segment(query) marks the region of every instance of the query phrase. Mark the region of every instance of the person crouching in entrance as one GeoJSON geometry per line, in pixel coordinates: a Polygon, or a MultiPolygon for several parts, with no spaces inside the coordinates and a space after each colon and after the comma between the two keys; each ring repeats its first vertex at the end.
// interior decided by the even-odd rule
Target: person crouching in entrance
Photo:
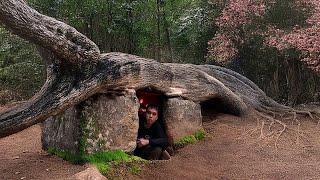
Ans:
{"type": "Polygon", "coordinates": [[[170,159],[170,157],[169,153],[165,150],[163,149],[167,147],[168,141],[166,135],[163,129],[158,121],[158,115],[159,111],[158,107],[153,105],[149,105],[146,110],[145,117],[143,120],[140,120],[138,132],[137,143],[137,147],[134,152],[135,155],[148,160],[170,159]]]}

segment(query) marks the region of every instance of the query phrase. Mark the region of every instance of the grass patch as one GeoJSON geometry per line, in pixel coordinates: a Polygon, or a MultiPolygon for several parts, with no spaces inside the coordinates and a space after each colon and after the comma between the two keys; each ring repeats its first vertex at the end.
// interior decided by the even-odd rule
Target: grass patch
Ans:
{"type": "Polygon", "coordinates": [[[196,140],[199,140],[197,141],[204,139],[205,137],[205,133],[204,129],[200,129],[194,133],[194,138],[195,136],[196,140]]]}
{"type": "Polygon", "coordinates": [[[138,163],[137,162],[137,161],[120,162],[116,163],[115,162],[110,164],[110,166],[108,170],[108,174],[106,174],[107,179],[124,179],[124,177],[131,177],[132,179],[132,175],[138,175],[140,174],[142,170],[140,169],[149,161],[145,160],[143,160],[138,163]]]}
{"type": "Polygon", "coordinates": [[[199,129],[199,130],[194,133],[194,134],[186,136],[180,139],[174,143],[175,148],[181,148],[189,144],[193,144],[200,140],[202,140],[205,136],[205,131],[203,129],[199,129]]]}
{"type": "Polygon", "coordinates": [[[194,135],[189,135],[187,136],[186,136],[180,139],[173,144],[177,147],[183,147],[188,144],[194,144],[197,140],[194,135]]]}
{"type": "Polygon", "coordinates": [[[116,166],[120,164],[130,164],[130,166],[128,166],[128,171],[133,173],[134,174],[140,173],[140,170],[138,165],[137,164],[147,161],[135,156],[131,156],[120,150],[108,151],[103,151],[92,154],[84,154],[82,153],[78,155],[73,153],[55,148],[49,148],[48,151],[49,154],[58,156],[59,157],[74,164],[80,164],[89,163],[94,164],[99,171],[104,175],[107,175],[108,171],[111,166],[116,166]]]}
{"type": "Polygon", "coordinates": [[[129,168],[129,172],[134,175],[139,175],[141,171],[140,167],[139,167],[135,165],[134,165],[130,167],[129,168]]]}
{"type": "MultiPolygon", "coordinates": [[[[110,178],[116,177],[120,175],[124,175],[128,173],[133,175],[137,175],[141,173],[140,165],[149,162],[136,156],[132,156],[127,154],[121,150],[107,151],[103,151],[97,152],[93,154],[86,154],[82,151],[78,154],[74,154],[70,152],[62,150],[55,148],[49,148],[48,151],[49,154],[58,156],[59,157],[74,164],[80,164],[89,163],[94,164],[100,173],[110,178]]],[[[193,144],[205,137],[205,131],[202,129],[200,129],[193,134],[186,136],[182,138],[174,143],[175,148],[181,148],[189,144],[193,144]]]]}
{"type": "Polygon", "coordinates": [[[71,152],[62,150],[55,148],[49,147],[51,148],[48,148],[47,152],[51,155],[55,155],[63,159],[72,163],[73,164],[84,164],[85,162],[81,155],[79,155],[72,153],[71,152]]]}
{"type": "Polygon", "coordinates": [[[131,156],[120,150],[117,150],[113,151],[108,151],[98,152],[94,154],[84,156],[85,162],[93,163],[102,174],[106,175],[110,166],[110,165],[115,164],[133,162],[140,161],[140,158],[139,158],[135,156],[131,156]]]}

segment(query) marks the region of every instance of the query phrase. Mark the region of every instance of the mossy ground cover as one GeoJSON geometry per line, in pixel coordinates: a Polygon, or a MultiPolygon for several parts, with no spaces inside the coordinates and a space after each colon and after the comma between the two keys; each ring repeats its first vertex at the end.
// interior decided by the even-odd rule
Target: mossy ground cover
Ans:
{"type": "Polygon", "coordinates": [[[124,152],[120,150],[109,151],[105,151],[97,152],[93,154],[79,154],[79,155],[66,151],[55,148],[49,148],[48,151],[49,154],[55,155],[61,158],[74,164],[80,164],[89,163],[94,164],[101,173],[106,176],[110,176],[108,174],[110,168],[112,172],[116,170],[113,169],[117,169],[121,168],[123,170],[121,171],[126,171],[132,174],[138,174],[140,173],[140,169],[139,165],[144,163],[147,161],[135,156],[129,155],[124,152]]]}
{"type": "Polygon", "coordinates": [[[189,144],[193,144],[202,139],[205,137],[205,131],[203,129],[199,129],[199,130],[194,133],[194,134],[186,136],[180,139],[175,142],[174,143],[175,148],[181,148],[189,144]]]}
{"type": "MultiPolygon", "coordinates": [[[[120,150],[108,151],[103,151],[97,152],[93,154],[86,154],[81,151],[80,154],[74,154],[70,152],[62,150],[55,148],[49,148],[48,151],[49,154],[58,156],[59,157],[74,164],[80,164],[89,163],[94,164],[101,173],[110,179],[114,177],[128,175],[126,174],[138,175],[141,171],[140,167],[148,161],[144,160],[139,157],[130,155],[120,150]]],[[[205,137],[205,132],[202,128],[193,134],[184,137],[174,143],[175,148],[181,148],[189,144],[193,144],[205,137]]]]}

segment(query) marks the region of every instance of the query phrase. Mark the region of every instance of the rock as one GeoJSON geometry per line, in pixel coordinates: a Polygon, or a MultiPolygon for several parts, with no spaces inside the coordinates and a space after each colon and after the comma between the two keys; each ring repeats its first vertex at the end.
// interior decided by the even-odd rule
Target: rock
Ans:
{"type": "Polygon", "coordinates": [[[83,171],[80,172],[72,176],[70,179],[75,180],[106,180],[107,178],[102,175],[94,166],[91,166],[89,167],[83,171]]]}
{"type": "Polygon", "coordinates": [[[119,149],[128,152],[132,152],[136,145],[136,140],[138,128],[138,113],[139,103],[134,91],[127,91],[120,94],[102,94],[90,98],[83,103],[75,107],[68,109],[61,115],[49,118],[42,125],[42,133],[41,137],[43,149],[47,149],[52,147],[71,152],[76,154],[83,150],[87,153],[93,153],[98,151],[113,150],[119,149]],[[80,141],[84,141],[85,146],[80,148],[80,141]]]}
{"type": "Polygon", "coordinates": [[[194,103],[193,101],[185,100],[178,98],[170,98],[164,103],[163,112],[163,119],[165,123],[168,132],[167,133],[169,137],[169,141],[170,143],[170,138],[174,140],[174,141],[183,137],[187,135],[190,135],[194,133],[202,127],[202,121],[201,108],[200,104],[194,103]]]}
{"type": "Polygon", "coordinates": [[[139,105],[138,100],[134,92],[128,92],[121,96],[112,94],[99,96],[97,99],[91,101],[90,105],[85,107],[82,113],[82,118],[86,119],[86,123],[84,132],[89,132],[85,135],[87,144],[86,151],[89,153],[102,150],[113,150],[120,149],[126,152],[132,152],[136,145],[136,140],[138,128],[138,111],[139,105]]]}
{"type": "Polygon", "coordinates": [[[20,157],[19,156],[15,156],[11,159],[20,159],[20,157]]]}
{"type": "Polygon", "coordinates": [[[80,120],[78,115],[79,111],[76,107],[71,107],[64,112],[64,114],[53,117],[50,118],[43,122],[41,128],[41,136],[42,148],[46,150],[51,147],[53,147],[64,150],[68,150],[70,152],[74,153],[78,153],[79,149],[80,127],[80,120]]]}

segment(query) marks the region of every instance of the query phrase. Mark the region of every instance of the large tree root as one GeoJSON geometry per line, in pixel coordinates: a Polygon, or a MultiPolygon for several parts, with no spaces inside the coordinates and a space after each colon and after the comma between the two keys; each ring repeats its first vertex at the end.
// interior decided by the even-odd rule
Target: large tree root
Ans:
{"type": "Polygon", "coordinates": [[[307,111],[296,110],[291,107],[291,111],[286,110],[281,112],[274,112],[269,110],[267,111],[260,111],[256,110],[252,111],[250,118],[251,117],[255,117],[257,122],[256,127],[247,131],[242,135],[256,136],[257,140],[260,141],[268,139],[274,141],[274,147],[277,149],[280,140],[285,133],[296,137],[295,143],[299,145],[301,140],[309,142],[308,137],[308,132],[301,129],[301,124],[303,123],[300,118],[306,119],[307,118],[311,120],[316,120],[315,125],[319,124],[320,120],[317,114],[307,111]]]}

